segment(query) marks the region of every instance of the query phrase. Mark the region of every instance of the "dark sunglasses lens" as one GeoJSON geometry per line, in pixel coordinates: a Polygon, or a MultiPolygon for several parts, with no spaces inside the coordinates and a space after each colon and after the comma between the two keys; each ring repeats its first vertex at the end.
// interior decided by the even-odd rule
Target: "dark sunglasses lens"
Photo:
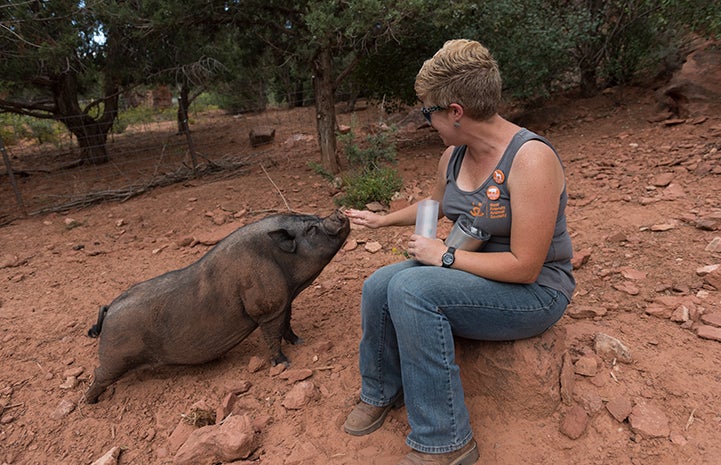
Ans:
{"type": "Polygon", "coordinates": [[[431,123],[431,111],[430,111],[425,107],[420,110],[428,123],[431,123]]]}

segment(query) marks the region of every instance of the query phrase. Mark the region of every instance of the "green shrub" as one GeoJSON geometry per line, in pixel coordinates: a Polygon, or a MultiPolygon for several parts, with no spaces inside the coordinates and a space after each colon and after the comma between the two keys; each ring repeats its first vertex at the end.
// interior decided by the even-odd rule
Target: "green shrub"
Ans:
{"type": "Polygon", "coordinates": [[[112,129],[113,133],[119,134],[124,132],[128,126],[134,125],[151,123],[163,121],[174,121],[177,117],[177,108],[173,107],[165,109],[155,109],[146,105],[140,105],[119,112],[112,129]]]}
{"type": "Polygon", "coordinates": [[[307,164],[315,173],[321,176],[331,182],[335,181],[333,174],[326,170],[320,163],[311,161],[307,164]]]}
{"type": "Polygon", "coordinates": [[[386,205],[389,204],[394,194],[403,187],[403,182],[401,177],[395,169],[386,166],[351,175],[344,180],[344,194],[340,196],[337,200],[338,205],[354,208],[363,209],[369,202],[379,202],[386,205]]]}
{"type": "Polygon", "coordinates": [[[352,134],[339,137],[350,166],[349,172],[343,176],[343,194],[335,201],[340,205],[355,208],[364,208],[369,202],[377,202],[388,205],[394,194],[403,187],[402,179],[397,170],[387,165],[396,163],[396,152],[393,144],[385,133],[366,136],[364,149],[355,144],[352,134]]]}
{"type": "Polygon", "coordinates": [[[60,123],[54,120],[37,118],[29,116],[13,114],[0,114],[0,134],[7,145],[11,145],[23,139],[36,139],[40,144],[47,143],[52,143],[57,146],[60,142],[61,137],[66,128],[60,123]]]}
{"type": "Polygon", "coordinates": [[[60,141],[60,137],[63,132],[64,126],[57,122],[49,119],[32,118],[28,118],[26,123],[29,127],[33,137],[37,140],[39,144],[48,143],[52,143],[57,146],[60,141]]]}

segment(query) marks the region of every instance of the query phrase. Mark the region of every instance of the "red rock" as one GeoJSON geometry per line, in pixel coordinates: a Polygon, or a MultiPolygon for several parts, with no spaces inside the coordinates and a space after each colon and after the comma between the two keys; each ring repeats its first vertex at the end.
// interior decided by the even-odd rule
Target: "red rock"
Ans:
{"type": "MultiPolygon", "coordinates": [[[[475,399],[468,404],[471,415],[482,415],[489,405],[494,405],[494,411],[509,415],[521,415],[525,418],[547,418],[557,410],[561,401],[560,384],[561,371],[564,355],[567,351],[565,329],[556,325],[537,337],[509,342],[477,341],[455,338],[456,361],[461,368],[461,377],[466,395],[469,399],[475,399]]],[[[569,372],[573,376],[573,369],[571,365],[569,372]]]]}
{"type": "Polygon", "coordinates": [[[578,405],[574,405],[565,415],[561,423],[560,428],[560,432],[572,439],[577,439],[584,433],[588,425],[589,419],[588,415],[584,409],[578,405]]]}
{"type": "Polygon", "coordinates": [[[216,416],[215,420],[216,424],[222,422],[228,415],[232,413],[238,398],[236,394],[231,392],[231,393],[226,394],[221,403],[216,410],[216,416]]]}
{"type": "Polygon", "coordinates": [[[665,187],[669,185],[676,177],[675,173],[668,172],[666,173],[662,173],[655,176],[651,182],[652,185],[658,187],[665,187]]]}
{"type": "Polygon", "coordinates": [[[281,373],[287,369],[286,365],[282,363],[280,363],[270,368],[270,375],[273,376],[277,376],[281,374],[281,373]]]}
{"type": "Polygon", "coordinates": [[[50,416],[52,419],[59,420],[65,417],[75,410],[76,406],[75,403],[67,399],[61,400],[56,409],[50,416]]]}
{"type": "Polygon", "coordinates": [[[92,463],[92,465],[115,465],[118,463],[118,459],[122,451],[120,447],[116,446],[112,448],[101,457],[92,463]]]}
{"type": "Polygon", "coordinates": [[[705,276],[711,273],[720,268],[721,268],[721,265],[717,264],[713,264],[715,265],[709,265],[697,268],[695,273],[699,276],[705,276]]]}
{"type": "Polygon", "coordinates": [[[349,239],[343,247],[344,252],[345,251],[350,251],[355,250],[358,246],[358,242],[354,239],[349,239]]]}
{"type": "Polygon", "coordinates": [[[287,370],[280,374],[279,378],[288,380],[292,383],[296,383],[296,382],[304,380],[312,376],[313,374],[312,370],[308,369],[294,369],[292,370],[287,370]]]}
{"type": "Polygon", "coordinates": [[[641,290],[637,287],[629,283],[617,283],[612,285],[613,288],[619,291],[624,292],[630,295],[634,296],[639,294],[641,290]]]}
{"type": "Polygon", "coordinates": [[[597,354],[606,359],[613,358],[624,363],[629,363],[633,362],[630,350],[619,340],[613,337],[603,333],[596,333],[594,337],[594,349],[597,354]]]}
{"type": "Polygon", "coordinates": [[[566,310],[566,314],[572,318],[576,319],[580,319],[602,317],[607,313],[607,309],[603,307],[582,306],[578,306],[572,305],[566,310]]]}
{"type": "Polygon", "coordinates": [[[262,126],[251,129],[249,133],[249,137],[250,141],[252,147],[255,147],[273,142],[275,135],[275,128],[267,126],[262,126]]]}
{"type": "Polygon", "coordinates": [[[587,263],[592,253],[592,248],[586,248],[579,251],[574,252],[571,262],[574,269],[578,269],[587,263]]]}
{"type": "Polygon", "coordinates": [[[596,375],[598,371],[598,365],[597,361],[594,357],[586,356],[582,356],[574,365],[575,369],[575,373],[579,374],[579,375],[591,377],[596,375]]]}
{"type": "Polygon", "coordinates": [[[180,420],[168,439],[168,447],[171,453],[175,453],[179,449],[188,438],[195,428],[183,420],[180,420]]]}
{"type": "Polygon", "coordinates": [[[704,282],[712,287],[717,290],[721,290],[721,269],[717,269],[707,274],[704,278],[704,282]]]}
{"type": "Polygon", "coordinates": [[[698,298],[694,296],[659,296],[654,299],[654,303],[656,303],[668,308],[672,309],[672,310],[682,305],[684,305],[690,308],[701,302],[698,298]]]}
{"type": "Polygon", "coordinates": [[[188,439],[181,447],[176,455],[175,460],[175,465],[209,465],[221,462],[230,462],[249,457],[258,446],[254,428],[250,419],[247,415],[234,415],[227,418],[223,424],[206,426],[193,431],[188,439]]]}
{"type": "Polygon", "coordinates": [[[635,280],[641,280],[646,278],[646,273],[629,267],[625,267],[620,269],[621,273],[626,279],[635,280]]]}
{"type": "Polygon", "coordinates": [[[705,325],[700,325],[697,329],[697,336],[702,337],[700,338],[706,339],[713,340],[721,342],[721,328],[705,325]]]}
{"type": "Polygon", "coordinates": [[[265,360],[263,358],[256,356],[251,356],[251,357],[248,363],[248,370],[252,373],[254,373],[258,371],[263,368],[265,364],[265,360]]]}
{"type": "MultiPolygon", "coordinates": [[[[721,237],[716,236],[710,241],[704,250],[707,252],[717,252],[721,250],[721,237]]],[[[718,265],[717,269],[720,265],[718,265]]]]}
{"type": "Polygon", "coordinates": [[[295,410],[300,409],[306,405],[312,400],[316,399],[319,395],[317,388],[311,381],[301,381],[294,386],[288,393],[282,403],[282,405],[288,409],[295,410]]]}
{"type": "Polygon", "coordinates": [[[634,406],[628,418],[633,432],[647,438],[662,437],[668,437],[670,433],[670,429],[667,417],[660,409],[647,403],[643,402],[634,406]]]}
{"type": "Polygon", "coordinates": [[[683,323],[689,321],[690,317],[690,312],[687,306],[682,305],[674,310],[670,318],[672,322],[673,321],[679,323],[683,323]]]}
{"type": "Polygon", "coordinates": [[[673,183],[664,189],[662,196],[664,200],[677,200],[686,197],[686,194],[682,187],[677,184],[673,183]]]}
{"type": "Polygon", "coordinates": [[[673,432],[670,434],[670,438],[671,442],[677,445],[682,446],[687,445],[688,441],[683,435],[677,432],[673,432]]]}
{"type": "Polygon", "coordinates": [[[659,318],[666,319],[670,318],[673,311],[671,308],[664,306],[656,304],[649,304],[645,309],[645,313],[659,318]]]}
{"type": "Polygon", "coordinates": [[[632,410],[632,402],[628,399],[624,397],[618,397],[611,400],[605,405],[610,414],[619,422],[623,422],[628,417],[632,410]]]}
{"type": "Polygon", "coordinates": [[[701,315],[701,321],[709,325],[717,327],[721,327],[721,312],[716,312],[712,313],[701,315]]]}

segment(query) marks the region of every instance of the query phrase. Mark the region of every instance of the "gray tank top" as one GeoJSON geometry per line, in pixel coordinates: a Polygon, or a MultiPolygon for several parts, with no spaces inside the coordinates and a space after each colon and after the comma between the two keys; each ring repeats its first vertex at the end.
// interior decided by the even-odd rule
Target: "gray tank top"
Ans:
{"type": "MultiPolygon", "coordinates": [[[[491,176],[477,189],[471,192],[461,190],[457,185],[456,181],[466,150],[466,146],[459,146],[454,149],[449,161],[446,176],[446,188],[442,203],[443,214],[454,222],[461,215],[469,216],[476,227],[490,234],[491,238],[483,248],[483,252],[497,252],[510,251],[510,237],[512,213],[507,181],[513,161],[520,147],[529,140],[538,140],[546,144],[558,155],[552,145],[544,138],[526,129],[521,129],[515,134],[491,176]]],[[[575,280],[572,273],[571,259],[573,255],[571,240],[566,225],[565,207],[568,199],[565,185],[559,200],[559,206],[553,238],[542,270],[537,280],[538,284],[552,288],[562,293],[570,300],[575,287],[575,280]]]]}

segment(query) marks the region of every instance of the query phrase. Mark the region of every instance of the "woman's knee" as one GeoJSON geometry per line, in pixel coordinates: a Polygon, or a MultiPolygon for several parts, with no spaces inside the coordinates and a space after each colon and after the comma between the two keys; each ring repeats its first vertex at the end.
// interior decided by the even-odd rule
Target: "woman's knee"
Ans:
{"type": "Polygon", "coordinates": [[[376,293],[380,291],[384,294],[386,293],[390,282],[399,275],[404,273],[409,268],[414,266],[411,260],[381,267],[370,275],[363,283],[363,293],[376,293]]]}

